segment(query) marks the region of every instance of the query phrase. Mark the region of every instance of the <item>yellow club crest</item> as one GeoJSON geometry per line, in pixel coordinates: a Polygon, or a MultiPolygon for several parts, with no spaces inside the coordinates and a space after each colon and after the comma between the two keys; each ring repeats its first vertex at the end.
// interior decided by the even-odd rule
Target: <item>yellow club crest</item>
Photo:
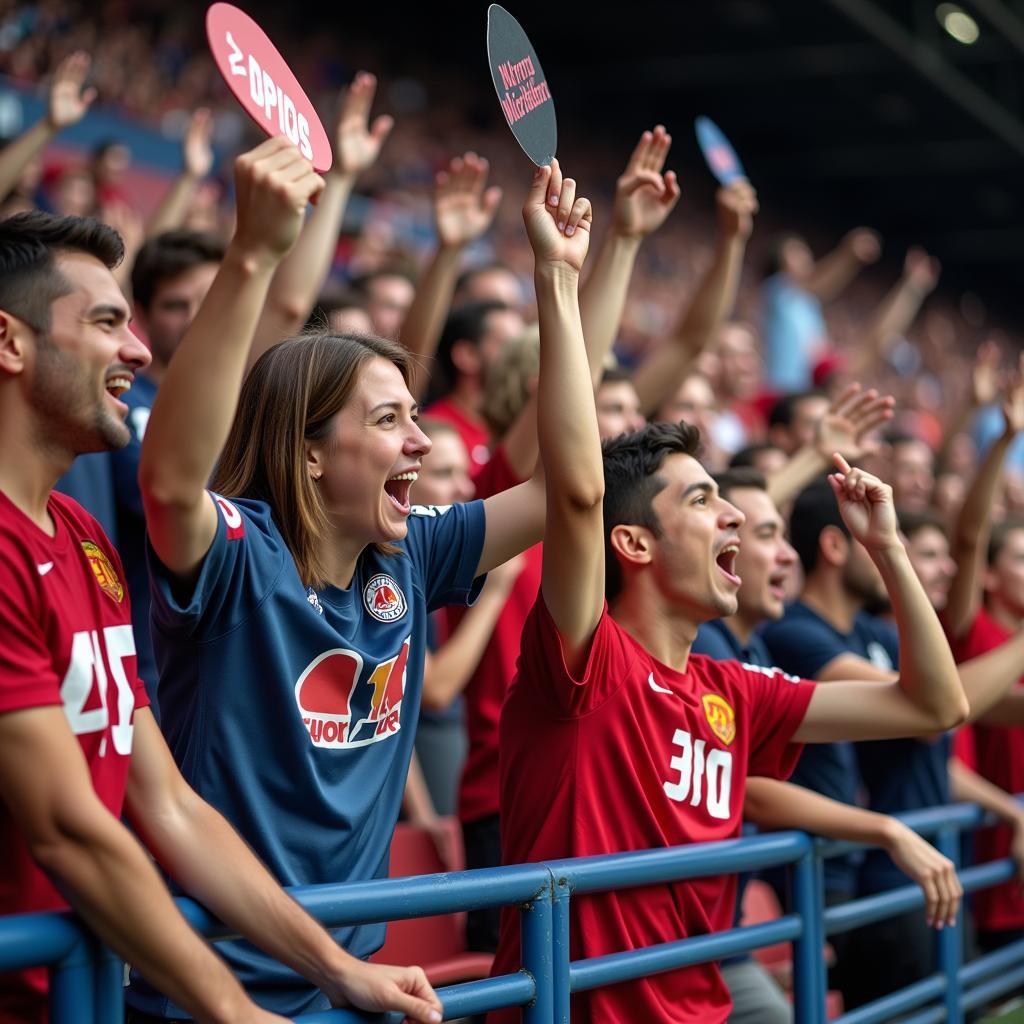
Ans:
{"type": "Polygon", "coordinates": [[[722,696],[715,694],[705,694],[702,698],[703,706],[707,720],[712,730],[726,745],[730,745],[736,737],[735,713],[729,703],[722,696]]]}
{"type": "Polygon", "coordinates": [[[84,540],[81,545],[90,565],[97,583],[103,592],[116,602],[121,603],[124,597],[124,588],[111,562],[104,551],[92,541],[84,540]]]}

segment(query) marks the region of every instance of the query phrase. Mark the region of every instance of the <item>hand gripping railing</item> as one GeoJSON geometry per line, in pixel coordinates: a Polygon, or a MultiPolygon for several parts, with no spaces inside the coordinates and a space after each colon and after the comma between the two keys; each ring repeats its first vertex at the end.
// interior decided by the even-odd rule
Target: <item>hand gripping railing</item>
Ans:
{"type": "MultiPolygon", "coordinates": [[[[826,986],[822,950],[825,937],[923,906],[923,893],[914,885],[823,909],[822,861],[863,846],[815,839],[799,832],[782,832],[728,841],[458,873],[293,888],[289,891],[318,921],[333,927],[509,905],[521,908],[522,968],[514,974],[439,989],[447,1020],[509,1006],[522,1007],[524,1024],[568,1024],[571,993],[733,955],[782,941],[794,942],[794,1007],[796,1024],[824,1023],[826,986]],[[583,894],[776,866],[793,865],[793,912],[767,923],[579,961],[569,960],[569,913],[572,897],[583,894]]],[[[42,964],[51,966],[51,1024],[109,1024],[123,1020],[122,964],[70,914],[53,913],[0,917],[0,972],[42,964]]],[[[937,973],[840,1018],[840,1024],[873,1024],[900,1015],[905,1022],[962,1021],[965,1013],[1024,983],[1024,940],[962,966],[960,925],[939,932],[937,973]]],[[[938,848],[959,865],[959,835],[984,823],[979,808],[965,803],[899,816],[920,834],[935,837],[938,848]]],[[[1014,876],[1013,862],[1006,860],[962,870],[959,877],[967,893],[998,884],[1014,876]]],[[[367,1015],[339,1009],[301,1015],[301,1024],[352,1024],[369,1020],[398,1024],[400,1014],[367,1015]]],[[[216,942],[234,936],[191,899],[178,899],[178,905],[195,929],[216,942]]]]}

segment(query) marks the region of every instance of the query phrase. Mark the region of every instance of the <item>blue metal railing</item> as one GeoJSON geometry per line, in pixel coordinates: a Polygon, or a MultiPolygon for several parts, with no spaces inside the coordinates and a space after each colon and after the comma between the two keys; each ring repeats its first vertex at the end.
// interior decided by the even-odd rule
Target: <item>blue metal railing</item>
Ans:
{"type": "MultiPolygon", "coordinates": [[[[426,916],[486,907],[519,906],[521,917],[522,969],[514,974],[439,989],[447,1020],[510,1006],[522,1007],[524,1024],[568,1024],[570,993],[734,955],[787,940],[794,942],[794,1007],[797,1024],[825,1022],[826,981],[822,951],[825,937],[924,906],[923,891],[912,885],[823,909],[822,861],[861,847],[854,844],[815,839],[801,832],[783,832],[721,842],[457,873],[293,888],[290,892],[313,916],[329,927],[426,916]],[[569,908],[575,895],[790,864],[793,878],[793,912],[770,922],[579,961],[569,960],[569,908]]],[[[122,963],[70,913],[49,913],[0,917],[0,972],[44,964],[51,967],[51,1024],[111,1024],[123,1015],[122,963]]],[[[837,1024],[873,1024],[900,1015],[905,1022],[961,1022],[966,1012],[1024,984],[1024,940],[963,965],[961,926],[939,931],[937,973],[839,1018],[837,1024]]],[[[959,836],[986,822],[979,808],[965,803],[899,816],[918,833],[934,838],[937,847],[959,866],[959,836]]],[[[966,893],[998,884],[1014,877],[1014,863],[1004,860],[961,870],[960,877],[966,893]]],[[[214,941],[232,937],[231,932],[194,901],[180,898],[177,903],[193,927],[214,941]]],[[[301,1024],[353,1024],[370,1020],[398,1024],[401,1014],[367,1016],[343,1009],[301,1015],[301,1024]]]]}

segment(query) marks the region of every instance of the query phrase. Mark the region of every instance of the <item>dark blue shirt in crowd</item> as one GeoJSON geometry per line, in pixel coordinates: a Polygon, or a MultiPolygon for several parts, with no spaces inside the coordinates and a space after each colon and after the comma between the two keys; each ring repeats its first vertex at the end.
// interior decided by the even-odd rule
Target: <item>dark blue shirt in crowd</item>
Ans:
{"type": "Polygon", "coordinates": [[[100,523],[112,543],[120,550],[111,467],[111,452],[99,452],[78,456],[57,482],[54,489],[75,499],[100,523]]]}
{"type": "MultiPolygon", "coordinates": [[[[850,633],[842,633],[801,601],[789,605],[782,620],[766,625],[763,636],[774,664],[790,674],[815,679],[825,666],[841,655],[851,653],[872,662],[882,668],[895,669],[898,659],[894,633],[888,625],[864,614],[857,615],[850,633]]],[[[811,744],[806,747],[790,781],[847,804],[857,805],[861,779],[853,743],[811,744]]],[[[858,890],[858,873],[861,855],[845,858],[833,858],[825,863],[825,889],[832,895],[854,895],[858,890]]]]}

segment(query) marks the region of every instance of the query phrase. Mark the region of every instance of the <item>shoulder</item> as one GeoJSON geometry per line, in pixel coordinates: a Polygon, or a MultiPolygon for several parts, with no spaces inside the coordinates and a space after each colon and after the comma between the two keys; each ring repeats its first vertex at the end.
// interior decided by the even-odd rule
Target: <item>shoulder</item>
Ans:
{"type": "Polygon", "coordinates": [[[810,636],[834,636],[834,631],[822,620],[803,605],[797,603],[788,606],[782,619],[764,626],[762,637],[770,647],[783,643],[797,642],[810,636]]]}
{"type": "Polygon", "coordinates": [[[736,654],[729,642],[728,637],[724,634],[728,628],[714,621],[703,623],[699,628],[691,649],[691,655],[702,656],[721,661],[735,658],[736,654]]]}

